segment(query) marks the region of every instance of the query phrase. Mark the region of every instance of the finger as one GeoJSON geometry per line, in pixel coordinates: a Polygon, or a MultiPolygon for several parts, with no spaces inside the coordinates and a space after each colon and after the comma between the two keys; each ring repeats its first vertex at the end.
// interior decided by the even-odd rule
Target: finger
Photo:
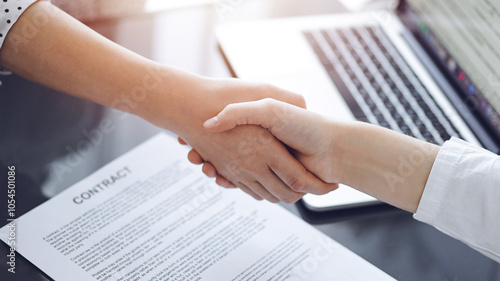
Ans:
{"type": "Polygon", "coordinates": [[[239,182],[238,186],[244,186],[246,187],[255,193],[262,198],[268,201],[273,203],[277,203],[281,201],[273,195],[257,181],[252,181],[254,182],[249,182],[245,183],[239,182]]]}
{"type": "Polygon", "coordinates": [[[217,172],[214,166],[207,162],[204,162],[202,168],[202,172],[208,177],[213,178],[217,177],[217,172]]]}
{"type": "Polygon", "coordinates": [[[302,164],[289,153],[284,146],[275,149],[277,152],[268,164],[270,169],[281,179],[285,185],[295,192],[302,193],[310,193],[318,195],[326,194],[327,193],[338,188],[338,184],[334,183],[326,183],[304,168],[302,164]],[[280,150],[285,150],[287,151],[278,151],[280,150]]]}
{"type": "Polygon", "coordinates": [[[208,120],[204,124],[204,126],[207,130],[215,132],[220,132],[232,129],[239,125],[245,125],[252,124],[261,126],[265,128],[269,128],[273,112],[270,108],[280,102],[270,99],[265,99],[257,101],[231,104],[227,106],[216,116],[208,120]]]}
{"type": "Polygon", "coordinates": [[[306,103],[305,98],[301,95],[281,88],[277,88],[271,85],[270,94],[266,95],[266,97],[271,97],[277,100],[292,104],[294,105],[305,109],[306,107],[306,103]]]}
{"type": "Polygon", "coordinates": [[[263,197],[262,197],[253,191],[244,184],[243,183],[239,183],[238,186],[241,190],[253,197],[255,199],[259,201],[263,200],[263,197]]]}
{"type": "Polygon", "coordinates": [[[296,192],[292,190],[278,177],[270,167],[268,167],[268,172],[259,179],[264,187],[275,197],[281,201],[285,203],[290,204],[294,203],[304,196],[304,193],[296,192]]]}
{"type": "Polygon", "coordinates": [[[182,145],[188,145],[187,142],[186,142],[180,137],[178,137],[178,142],[182,145]]]}
{"type": "Polygon", "coordinates": [[[229,105],[216,116],[206,121],[204,124],[205,129],[212,132],[220,132],[230,130],[239,125],[256,125],[267,129],[278,139],[290,147],[295,149],[302,153],[311,155],[317,152],[317,146],[309,144],[312,142],[322,147],[326,147],[331,144],[332,140],[331,136],[328,130],[323,130],[331,125],[331,120],[324,116],[300,108],[286,103],[267,98],[262,100],[257,101],[233,104],[229,105]]]}
{"type": "Polygon", "coordinates": [[[216,178],[216,183],[221,186],[227,188],[236,188],[236,186],[230,181],[225,178],[221,175],[218,174],[214,166],[208,162],[204,162],[206,163],[203,163],[202,172],[207,176],[211,178],[216,178]]]}
{"type": "Polygon", "coordinates": [[[224,176],[217,175],[216,178],[216,183],[220,186],[224,187],[225,188],[236,188],[238,187],[231,182],[223,177],[224,176]]]}
{"type": "Polygon", "coordinates": [[[194,150],[191,150],[188,154],[188,160],[192,163],[196,165],[199,165],[204,163],[205,162],[203,158],[194,150]]]}

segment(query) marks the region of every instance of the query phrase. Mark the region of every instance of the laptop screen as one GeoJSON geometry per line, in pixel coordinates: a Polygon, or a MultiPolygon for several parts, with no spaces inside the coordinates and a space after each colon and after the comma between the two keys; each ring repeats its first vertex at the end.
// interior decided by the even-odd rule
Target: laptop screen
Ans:
{"type": "Polygon", "coordinates": [[[403,20],[424,44],[438,62],[443,70],[448,73],[448,76],[461,91],[468,106],[472,108],[482,119],[488,123],[493,134],[500,138],[500,2],[496,0],[406,0],[401,3],[399,10],[403,20]]]}

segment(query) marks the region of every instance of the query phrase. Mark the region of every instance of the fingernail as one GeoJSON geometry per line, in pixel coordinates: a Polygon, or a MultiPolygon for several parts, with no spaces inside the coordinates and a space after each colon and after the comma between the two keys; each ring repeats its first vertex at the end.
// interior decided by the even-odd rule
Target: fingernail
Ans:
{"type": "Polygon", "coordinates": [[[218,118],[217,117],[217,116],[214,117],[204,122],[203,126],[207,128],[212,128],[216,126],[219,122],[218,118]]]}

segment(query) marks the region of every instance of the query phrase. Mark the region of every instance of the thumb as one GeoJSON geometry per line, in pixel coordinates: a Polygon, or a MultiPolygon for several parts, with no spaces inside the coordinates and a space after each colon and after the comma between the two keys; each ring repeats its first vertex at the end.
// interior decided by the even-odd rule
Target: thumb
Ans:
{"type": "Polygon", "coordinates": [[[227,106],[216,116],[206,121],[203,125],[208,131],[215,132],[223,132],[234,128],[239,125],[257,125],[265,128],[269,127],[270,111],[265,109],[269,101],[261,100],[257,101],[231,104],[227,106]]]}

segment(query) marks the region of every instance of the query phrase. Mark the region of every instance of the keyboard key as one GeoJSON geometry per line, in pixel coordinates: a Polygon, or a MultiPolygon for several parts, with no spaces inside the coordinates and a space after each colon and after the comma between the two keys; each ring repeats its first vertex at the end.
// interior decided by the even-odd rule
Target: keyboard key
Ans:
{"type": "Polygon", "coordinates": [[[450,135],[446,132],[442,132],[440,135],[443,141],[447,141],[451,139],[451,135],[450,135]]]}
{"type": "Polygon", "coordinates": [[[384,116],[382,115],[377,115],[376,118],[379,124],[387,122],[384,116]]]}
{"type": "Polygon", "coordinates": [[[414,132],[425,141],[437,143],[433,133],[437,133],[436,137],[441,138],[438,142],[449,139],[453,135],[458,136],[456,129],[418,80],[397,50],[379,27],[368,26],[370,27],[361,27],[314,31],[304,33],[307,40],[325,68],[333,82],[339,90],[357,120],[364,122],[374,121],[383,127],[400,131],[404,134],[414,136],[414,132]],[[422,111],[428,120],[423,121],[421,113],[422,111]],[[430,123],[434,127],[430,129],[425,125],[430,123]],[[321,49],[328,47],[332,50],[321,49]],[[318,39],[323,40],[320,45],[318,39]],[[396,124],[397,128],[390,128],[396,124]],[[354,90],[352,94],[348,89],[354,90]],[[368,84],[363,82],[368,80],[368,84]],[[389,93],[386,89],[390,89],[389,93]]]}
{"type": "Polygon", "coordinates": [[[396,120],[397,123],[400,128],[404,126],[406,126],[406,121],[404,119],[403,119],[396,120]]]}
{"type": "Polygon", "coordinates": [[[400,125],[400,129],[403,134],[409,135],[413,135],[412,130],[408,127],[410,126],[405,125],[402,125],[401,127],[400,125]]]}
{"type": "Polygon", "coordinates": [[[410,116],[412,120],[415,124],[416,125],[418,121],[422,122],[419,115],[415,114],[415,115],[410,116]]]}
{"type": "Polygon", "coordinates": [[[380,122],[379,121],[379,125],[386,128],[391,129],[391,127],[389,123],[385,120],[384,120],[380,122]]]}
{"type": "Polygon", "coordinates": [[[356,119],[361,122],[364,122],[369,123],[369,121],[367,117],[365,116],[360,116],[362,117],[357,117],[356,119]]]}
{"type": "Polygon", "coordinates": [[[411,108],[406,108],[406,113],[411,117],[417,115],[415,111],[411,108]]]}
{"type": "Polygon", "coordinates": [[[387,109],[388,109],[391,114],[391,115],[395,113],[397,111],[393,103],[389,102],[385,104],[387,109]]]}

